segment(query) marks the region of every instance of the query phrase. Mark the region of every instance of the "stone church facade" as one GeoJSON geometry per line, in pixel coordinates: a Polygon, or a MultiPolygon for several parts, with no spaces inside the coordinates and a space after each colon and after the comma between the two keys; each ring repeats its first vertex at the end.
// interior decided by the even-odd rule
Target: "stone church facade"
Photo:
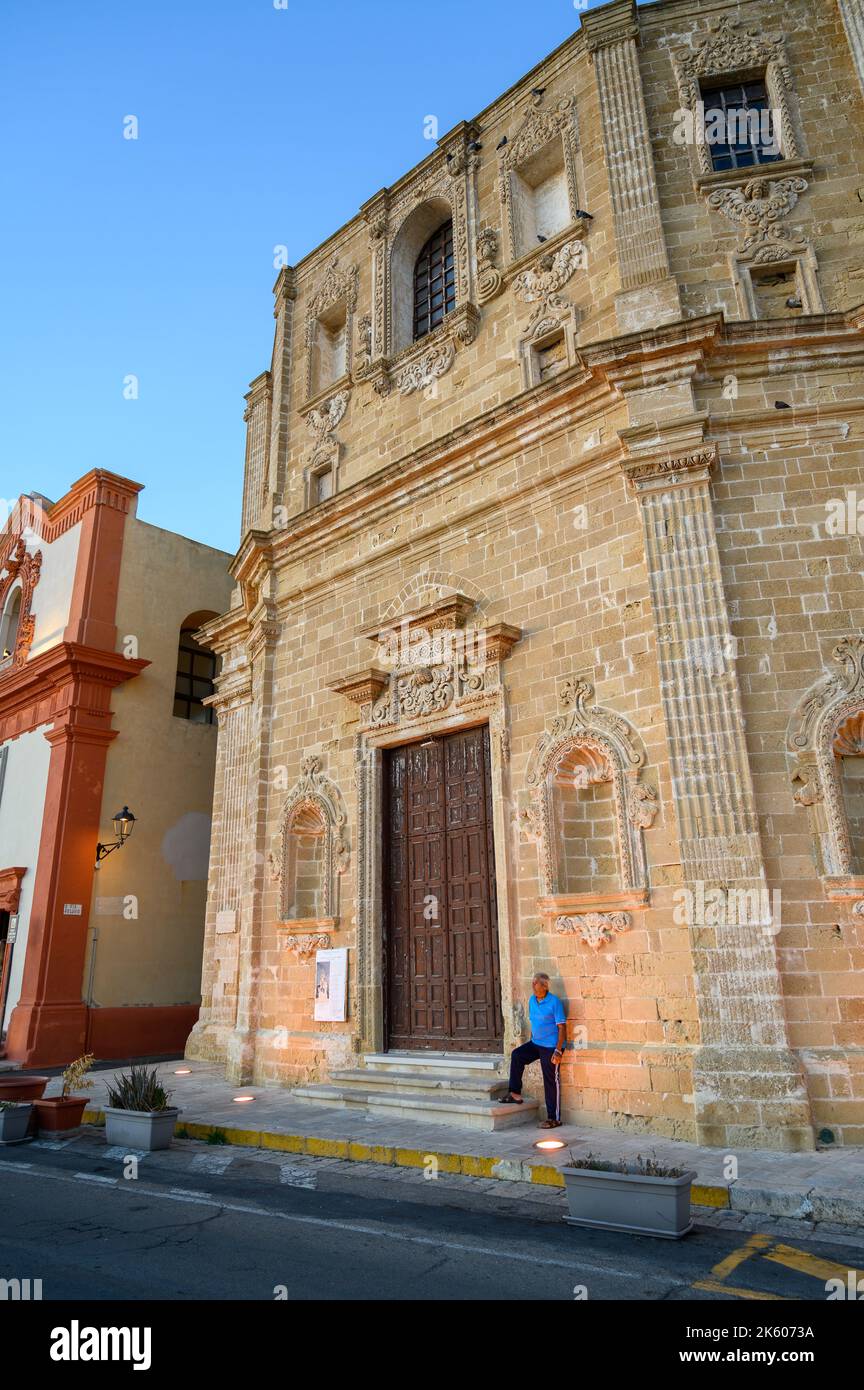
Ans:
{"type": "Polygon", "coordinates": [[[187,1055],[223,1062],[230,1078],[339,1098],[339,1082],[392,1053],[406,1065],[440,1053],[497,1063],[523,1036],[532,973],[545,969],[568,1011],[562,1111],[567,1120],[723,1145],[799,1148],[864,1141],[864,484],[862,477],[864,5],[861,0],[720,3],[617,0],[583,14],[578,32],[487,109],[446,134],[421,164],[368,200],[349,223],[276,281],[272,365],[250,384],[242,533],[232,608],[203,631],[220,656],[218,761],[201,1013],[187,1055]],[[348,948],[346,1020],[315,1021],[316,951],[348,948]],[[707,121],[737,108],[771,113],[776,133],[723,142],[707,121]]]}

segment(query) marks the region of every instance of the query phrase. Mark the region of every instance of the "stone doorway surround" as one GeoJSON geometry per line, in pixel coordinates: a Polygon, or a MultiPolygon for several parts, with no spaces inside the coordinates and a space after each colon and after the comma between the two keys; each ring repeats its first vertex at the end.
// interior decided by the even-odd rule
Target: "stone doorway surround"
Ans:
{"type": "Polygon", "coordinates": [[[519,1041],[509,1001],[513,999],[514,913],[510,899],[510,886],[515,880],[514,847],[508,834],[507,811],[510,801],[508,715],[502,665],[523,632],[506,622],[483,623],[476,611],[480,602],[454,591],[426,605],[364,629],[361,634],[377,646],[377,662],[331,683],[329,688],[360,707],[354,759],[358,819],[357,912],[358,1052],[380,1054],[385,1049],[382,877],[383,750],[432,736],[488,723],[490,734],[491,785],[502,1007],[504,1019],[503,1054],[519,1041]]]}

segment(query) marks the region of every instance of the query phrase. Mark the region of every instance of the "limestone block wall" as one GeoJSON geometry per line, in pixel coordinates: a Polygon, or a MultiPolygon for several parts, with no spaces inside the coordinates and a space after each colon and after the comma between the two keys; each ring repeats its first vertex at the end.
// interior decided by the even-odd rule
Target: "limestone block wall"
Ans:
{"type": "Polygon", "coordinates": [[[249,391],[244,527],[231,610],[207,628],[224,660],[202,1011],[189,1054],[223,1059],[232,1077],[288,1085],[316,1079],[382,1044],[380,753],[389,740],[489,721],[505,1050],[521,1039],[532,973],[545,968],[567,1004],[569,1043],[561,1073],[566,1118],[717,1144],[809,1148],[823,1129],[834,1143],[864,1140],[861,960],[864,895],[854,805],[864,674],[859,526],[827,527],[830,505],[854,510],[860,469],[861,342],[859,220],[861,90],[856,65],[857,1],[794,0],[782,11],[762,0],[730,7],[668,0],[646,8],[619,0],[587,12],[576,35],[488,108],[446,135],[420,166],[370,198],[353,221],[277,280],[274,358],[249,391]],[[445,690],[439,709],[403,702],[368,635],[458,594],[496,637],[470,703],[445,690]],[[761,70],[784,123],[783,160],[757,171],[712,172],[706,149],[674,139],[673,126],[706,80],[761,70]],[[594,898],[561,888],[547,778],[566,742],[589,752],[596,806],[606,813],[590,833],[594,898]],[[458,307],[426,341],[405,346],[406,266],[449,210],[453,215],[458,307]],[[284,913],[289,815],[305,804],[322,810],[320,906],[308,920],[284,913]],[[349,1006],[345,1023],[313,1019],[314,951],[324,944],[349,948],[349,1006]],[[572,222],[526,253],[524,210],[545,178],[566,192],[572,222]],[[321,387],[323,333],[345,334],[347,371],[321,387]],[[838,746],[854,782],[838,783],[838,746]],[[792,295],[772,280],[790,274],[792,295]]]}

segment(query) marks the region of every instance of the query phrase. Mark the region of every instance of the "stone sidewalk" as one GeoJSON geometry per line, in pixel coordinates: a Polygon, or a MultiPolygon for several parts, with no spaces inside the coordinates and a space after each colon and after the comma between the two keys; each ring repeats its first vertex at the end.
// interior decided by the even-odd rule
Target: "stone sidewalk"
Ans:
{"type": "MultiPolygon", "coordinates": [[[[565,1144],[562,1150],[546,1154],[533,1147],[538,1139],[554,1137],[530,1124],[489,1133],[410,1121],[370,1117],[359,1111],[292,1101],[289,1090],[257,1086],[237,1087],[226,1082],[219,1067],[180,1060],[158,1064],[159,1073],[181,1111],[177,1131],[199,1139],[218,1129],[224,1143],[386,1165],[421,1167],[434,1155],[440,1171],[483,1179],[498,1179],[562,1187],[560,1169],[572,1155],[583,1158],[590,1153],[605,1161],[651,1156],[664,1163],[696,1171],[692,1195],[693,1205],[864,1228],[864,1147],[796,1154],[756,1150],[739,1150],[737,1177],[729,1178],[723,1172],[729,1157],[723,1151],[649,1136],[633,1136],[607,1130],[565,1124],[553,1134],[565,1144]],[[177,1076],[177,1070],[187,1068],[190,1074],[177,1076]],[[255,1097],[239,1104],[237,1096],[255,1097]]],[[[94,1072],[86,1121],[99,1122],[106,1095],[105,1085],[115,1073],[109,1069],[94,1072]]],[[[45,1094],[58,1093],[60,1079],[52,1077],[45,1094]]]]}

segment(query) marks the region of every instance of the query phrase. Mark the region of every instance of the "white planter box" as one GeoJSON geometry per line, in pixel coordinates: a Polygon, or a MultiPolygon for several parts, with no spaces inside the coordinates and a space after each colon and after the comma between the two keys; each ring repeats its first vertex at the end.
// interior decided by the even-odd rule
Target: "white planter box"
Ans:
{"type": "Polygon", "coordinates": [[[33,1109],[33,1104],[27,1102],[15,1103],[14,1108],[0,1110],[0,1144],[10,1144],[26,1142],[32,1136],[28,1136],[28,1128],[33,1109]]]}
{"type": "Polygon", "coordinates": [[[690,1202],[691,1186],[696,1174],[691,1170],[677,1178],[651,1177],[640,1174],[565,1167],[561,1170],[564,1178],[570,1214],[565,1220],[577,1225],[599,1229],[622,1231],[671,1239],[679,1239],[691,1231],[690,1202]]]}
{"type": "Polygon", "coordinates": [[[171,1108],[158,1112],[140,1112],[106,1107],[104,1111],[106,1124],[106,1142],[111,1145],[146,1151],[151,1151],[168,1148],[172,1139],[177,1118],[180,1113],[179,1108],[171,1108]]]}

